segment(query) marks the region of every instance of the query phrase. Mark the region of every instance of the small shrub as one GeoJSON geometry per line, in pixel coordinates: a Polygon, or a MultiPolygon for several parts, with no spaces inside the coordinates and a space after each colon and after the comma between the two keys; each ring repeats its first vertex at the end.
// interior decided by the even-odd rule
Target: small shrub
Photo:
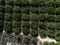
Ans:
{"type": "Polygon", "coordinates": [[[12,26],[11,22],[7,21],[5,21],[4,24],[4,30],[8,33],[10,33],[12,30],[12,26]]]}
{"type": "Polygon", "coordinates": [[[49,43],[48,42],[44,42],[44,45],[49,45],[49,43]]]}
{"type": "Polygon", "coordinates": [[[32,43],[37,43],[37,39],[33,37],[31,40],[32,43]]]}
{"type": "Polygon", "coordinates": [[[12,6],[8,5],[5,6],[5,11],[8,12],[12,12],[12,6]]]}
{"type": "Polygon", "coordinates": [[[29,33],[34,37],[38,36],[38,32],[39,31],[33,30],[29,33]]]}
{"type": "Polygon", "coordinates": [[[28,27],[24,27],[23,29],[23,33],[26,35],[30,34],[29,33],[29,28],[28,27]]]}
{"type": "Polygon", "coordinates": [[[11,21],[12,16],[13,15],[9,13],[5,13],[5,20],[7,21],[11,21]]]}
{"type": "Polygon", "coordinates": [[[23,43],[27,43],[28,42],[28,38],[27,37],[23,37],[23,43]]]}

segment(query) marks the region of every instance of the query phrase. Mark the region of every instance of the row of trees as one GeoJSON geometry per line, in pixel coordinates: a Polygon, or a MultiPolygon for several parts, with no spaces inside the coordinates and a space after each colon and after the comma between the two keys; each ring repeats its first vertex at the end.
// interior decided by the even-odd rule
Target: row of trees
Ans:
{"type": "Polygon", "coordinates": [[[30,13],[28,12],[37,13],[46,13],[46,12],[50,14],[54,14],[56,12],[57,15],[60,14],[60,7],[55,8],[53,7],[43,7],[45,6],[41,7],[32,7],[31,5],[31,8],[27,6],[26,7],[14,6],[9,5],[5,5],[5,8],[4,5],[0,5],[0,11],[2,12],[6,11],[4,12],[11,12],[9,13],[15,12],[19,13],[23,12],[30,13]]]}
{"type": "MultiPolygon", "coordinates": [[[[55,32],[55,29],[58,31],[60,30],[60,23],[59,23],[59,20],[58,20],[58,23],[52,22],[52,21],[51,22],[48,22],[46,18],[48,17],[51,21],[53,18],[54,17],[54,20],[53,21],[56,19],[55,15],[45,15],[45,14],[40,14],[40,15],[37,15],[37,14],[32,14],[32,15],[29,15],[25,13],[25,15],[23,14],[22,16],[20,13],[13,13],[12,15],[11,13],[5,13],[5,15],[1,15],[1,20],[3,20],[4,19],[4,28],[6,30],[6,32],[10,33],[9,32],[15,32],[16,34],[18,33],[21,32],[21,24],[23,29],[22,30],[23,30],[23,32],[26,35],[30,34],[33,35],[34,37],[38,35],[38,31],[39,31],[40,34],[41,34],[42,37],[46,36],[46,35],[49,35],[50,37],[54,37],[55,36],[55,33],[57,33],[57,37],[56,38],[58,38],[57,40],[59,40],[58,36],[59,37],[59,33],[55,32]],[[33,21],[31,21],[31,25],[29,19],[31,17],[31,20],[33,20],[33,21]],[[40,21],[42,21],[42,22],[39,22],[38,17],[40,18],[40,21]],[[22,20],[25,20],[25,21],[23,21],[23,24],[22,21],[20,20],[22,18],[22,20]],[[28,19],[28,21],[25,20],[25,19],[28,19]],[[51,16],[52,18],[49,18],[51,16]],[[31,28],[31,31],[30,31],[30,28],[31,28]],[[41,28],[38,30],[38,28],[41,28]],[[36,21],[34,21],[35,19],[36,21]],[[43,21],[45,21],[44,23],[43,21]],[[41,16],[41,17],[38,16],[41,16]],[[54,16],[52,17],[52,16],[54,16]],[[26,17],[27,16],[27,17],[26,17]],[[5,18],[5,19],[4,18],[5,18]],[[42,20],[43,20],[43,21],[42,20]],[[47,21],[47,22],[46,21],[47,21]],[[46,22],[46,23],[45,22],[46,22]],[[46,31],[47,30],[47,31],[46,31]],[[44,33],[43,33],[44,32],[44,33]]],[[[60,15],[57,15],[58,17],[57,17],[58,19],[60,19],[58,18],[60,15]]],[[[2,14],[2,13],[1,13],[2,14]]],[[[3,25],[3,24],[2,24],[3,25]]]]}
{"type": "Polygon", "coordinates": [[[11,4],[18,5],[26,5],[26,6],[30,4],[30,5],[35,6],[39,5],[42,6],[40,5],[46,6],[47,3],[47,6],[54,6],[54,2],[56,6],[57,5],[58,8],[60,5],[60,0],[12,0],[14,1],[10,0],[7,0],[3,1],[1,0],[1,5],[2,4],[7,3],[5,4],[13,5],[11,4]],[[2,2],[3,2],[4,3],[2,3],[2,2]]]}
{"type": "Polygon", "coordinates": [[[59,31],[60,30],[60,23],[57,23],[55,24],[55,23],[42,23],[42,22],[39,25],[38,22],[35,21],[35,22],[33,21],[33,22],[31,22],[31,25],[29,24],[29,21],[23,21],[23,23],[17,21],[14,21],[11,23],[11,22],[7,21],[4,22],[4,28],[7,32],[15,32],[15,33],[18,33],[21,32],[21,24],[23,29],[22,29],[25,35],[28,35],[29,33],[32,34],[33,36],[35,36],[35,33],[37,37],[38,32],[40,31],[41,34],[43,35],[43,34],[46,35],[46,32],[47,32],[47,34],[49,34],[49,35],[53,35],[52,33],[54,33],[54,34],[57,33],[57,31],[59,31]],[[55,32],[55,30],[58,30],[55,32]],[[30,29],[32,30],[30,31],[30,29]],[[46,25],[46,24],[48,24],[46,25]],[[43,32],[45,32],[43,33],[43,32]],[[38,29],[39,28],[39,29],[38,29]],[[46,30],[47,30],[47,31],[46,30]],[[46,31],[46,32],[45,31],[46,31]],[[49,33],[50,33],[50,34],[49,33]]]}
{"type": "MultiPolygon", "coordinates": [[[[40,20],[42,22],[47,22],[45,21],[50,22],[60,22],[60,15],[56,15],[48,14],[32,14],[34,13],[30,14],[22,13],[23,14],[19,13],[12,13],[14,14],[9,13],[5,13],[5,20],[9,21],[13,20],[11,21],[18,21],[25,20],[29,21],[27,20],[36,21],[40,20]]],[[[0,14],[2,15],[1,18],[2,19],[3,19],[2,16],[4,15],[0,14]]]]}
{"type": "Polygon", "coordinates": [[[0,3],[0,31],[1,33],[3,29],[8,33],[15,32],[17,34],[21,32],[22,30],[25,35],[31,34],[34,38],[35,37],[38,35],[38,31],[40,33],[42,37],[48,36],[47,35],[54,38],[57,38],[55,39],[60,41],[60,22],[59,24],[60,20],[60,0],[12,0],[14,1],[10,0],[1,0],[0,3]]]}

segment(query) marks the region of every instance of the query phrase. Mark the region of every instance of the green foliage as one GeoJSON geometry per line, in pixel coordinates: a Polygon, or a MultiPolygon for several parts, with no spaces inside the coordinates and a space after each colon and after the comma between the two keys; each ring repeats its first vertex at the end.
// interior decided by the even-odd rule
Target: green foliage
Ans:
{"type": "Polygon", "coordinates": [[[50,7],[54,7],[54,0],[50,0],[47,2],[47,6],[50,7]]]}
{"type": "Polygon", "coordinates": [[[56,23],[56,29],[59,30],[60,30],[60,23],[56,23]]]}
{"type": "Polygon", "coordinates": [[[42,38],[43,36],[43,38],[46,37],[47,32],[46,31],[46,30],[41,29],[38,31],[42,38]]]}
{"type": "Polygon", "coordinates": [[[47,7],[47,12],[50,14],[54,14],[54,9],[55,11],[54,7],[47,7]]]}
{"type": "Polygon", "coordinates": [[[6,5],[5,7],[5,11],[8,12],[12,12],[12,6],[10,5],[6,5]]]}
{"type": "Polygon", "coordinates": [[[29,2],[29,0],[22,0],[22,4],[28,4],[29,2]]]}
{"type": "Polygon", "coordinates": [[[57,32],[56,40],[60,42],[60,30],[57,30],[56,34],[57,32]]]}
{"type": "Polygon", "coordinates": [[[46,7],[46,4],[47,0],[46,1],[44,0],[38,0],[38,4],[39,6],[43,6],[46,7]]]}
{"type": "Polygon", "coordinates": [[[37,43],[37,38],[32,37],[31,40],[32,43],[37,43]]]}
{"type": "Polygon", "coordinates": [[[18,36],[16,37],[17,41],[21,43],[22,39],[22,37],[18,36]]]}
{"type": "Polygon", "coordinates": [[[15,27],[20,27],[21,26],[21,22],[19,21],[13,21],[12,26],[15,27]]]}
{"type": "Polygon", "coordinates": [[[11,5],[13,4],[13,1],[11,0],[6,0],[5,3],[11,5]]]}
{"type": "Polygon", "coordinates": [[[60,7],[60,0],[56,0],[56,7],[60,7]]]}
{"type": "Polygon", "coordinates": [[[30,23],[29,21],[23,21],[22,26],[25,27],[27,26],[28,28],[30,26],[29,22],[30,23]]]}
{"type": "Polygon", "coordinates": [[[4,26],[3,25],[3,21],[1,19],[0,21],[0,27],[4,26]]]}
{"type": "Polygon", "coordinates": [[[13,12],[18,12],[16,13],[21,12],[21,8],[18,6],[14,6],[13,8],[13,12]]]}
{"type": "Polygon", "coordinates": [[[4,10],[4,6],[2,5],[0,5],[0,12],[3,12],[4,10]]]}
{"type": "Polygon", "coordinates": [[[49,15],[47,18],[48,21],[51,22],[55,22],[56,20],[56,16],[54,15],[49,15]]]}
{"type": "Polygon", "coordinates": [[[60,42],[58,42],[57,45],[60,45],[60,42]]]}
{"type": "Polygon", "coordinates": [[[0,4],[3,5],[5,4],[5,1],[4,0],[0,0],[0,4]]]}
{"type": "Polygon", "coordinates": [[[16,34],[20,32],[21,32],[21,28],[19,27],[13,27],[12,30],[12,32],[16,33],[16,34]]]}
{"type": "Polygon", "coordinates": [[[20,29],[21,25],[21,22],[19,21],[13,21],[12,26],[12,30],[14,33],[18,33],[21,32],[21,27],[20,29]]]}
{"type": "Polygon", "coordinates": [[[23,43],[27,43],[28,41],[28,37],[23,37],[23,43]]]}
{"type": "Polygon", "coordinates": [[[34,14],[31,14],[30,17],[31,20],[38,20],[39,18],[38,19],[38,15],[34,14]]]}
{"type": "Polygon", "coordinates": [[[23,27],[23,33],[26,35],[28,35],[30,31],[28,30],[31,30],[27,27],[23,27]]]}
{"type": "Polygon", "coordinates": [[[57,15],[56,18],[56,22],[60,22],[60,15],[57,15]]]}
{"type": "Polygon", "coordinates": [[[29,3],[32,4],[37,4],[38,2],[38,0],[29,0],[29,3]]]}
{"type": "Polygon", "coordinates": [[[44,6],[40,8],[40,13],[46,13],[47,11],[46,6],[45,8],[44,6]]]}
{"type": "Polygon", "coordinates": [[[13,13],[13,17],[12,15],[13,19],[13,21],[20,21],[21,20],[21,16],[20,13],[13,13]]]}
{"type": "Polygon", "coordinates": [[[56,14],[60,14],[60,7],[59,7],[57,8],[56,9],[56,14]]]}
{"type": "Polygon", "coordinates": [[[31,28],[34,30],[39,30],[37,29],[38,27],[38,22],[36,21],[31,21],[31,28]]]}
{"type": "Polygon", "coordinates": [[[54,29],[52,30],[56,29],[56,23],[50,23],[52,22],[48,23],[48,29],[54,29]]]}
{"type": "MultiPolygon", "coordinates": [[[[60,0],[7,0],[3,1],[5,0],[0,0],[0,32],[2,32],[4,30],[9,33],[10,32],[20,33],[21,31],[22,30],[25,35],[31,34],[34,38],[35,37],[38,35],[38,31],[42,37],[45,37],[47,35],[51,37],[56,38],[57,41],[60,41],[60,0]]],[[[34,40],[36,39],[32,39],[33,41],[32,42],[36,41],[34,40]]],[[[27,40],[25,37],[24,41],[27,40]]],[[[44,44],[47,45],[49,44],[44,44]]],[[[55,44],[50,44],[53,45],[55,44]]]]}
{"type": "Polygon", "coordinates": [[[48,42],[44,42],[44,45],[49,45],[49,43],[48,42]]]}
{"type": "Polygon", "coordinates": [[[20,5],[18,4],[22,3],[22,0],[13,0],[13,4],[16,5],[20,5]]]}
{"type": "Polygon", "coordinates": [[[38,31],[34,30],[32,30],[31,29],[30,34],[34,37],[38,36],[38,31]]]}
{"type": "Polygon", "coordinates": [[[48,45],[57,45],[53,42],[52,42],[48,45]]]}
{"type": "Polygon", "coordinates": [[[24,20],[29,20],[30,19],[30,15],[25,13],[23,13],[21,19],[24,20]]]}
{"type": "Polygon", "coordinates": [[[55,32],[56,34],[55,30],[51,30],[53,29],[49,30],[48,28],[47,34],[51,37],[54,38],[55,36],[55,32]]]}
{"type": "Polygon", "coordinates": [[[46,31],[47,25],[46,24],[48,23],[45,23],[41,22],[40,21],[39,26],[41,29],[45,29],[46,31]]]}
{"type": "Polygon", "coordinates": [[[11,22],[7,21],[5,21],[4,24],[4,30],[8,33],[10,33],[12,30],[12,26],[11,22]]]}
{"type": "Polygon", "coordinates": [[[46,14],[40,14],[39,16],[39,20],[43,22],[46,22],[47,18],[46,14]]]}
{"type": "Polygon", "coordinates": [[[32,13],[34,13],[38,12],[38,7],[31,7],[31,9],[30,9],[32,13]]]}
{"type": "Polygon", "coordinates": [[[12,19],[12,14],[10,13],[5,13],[5,20],[7,21],[11,21],[12,19]]]}
{"type": "Polygon", "coordinates": [[[24,12],[28,13],[27,12],[29,13],[30,8],[27,6],[21,8],[22,10],[22,12],[26,13],[24,12]]]}

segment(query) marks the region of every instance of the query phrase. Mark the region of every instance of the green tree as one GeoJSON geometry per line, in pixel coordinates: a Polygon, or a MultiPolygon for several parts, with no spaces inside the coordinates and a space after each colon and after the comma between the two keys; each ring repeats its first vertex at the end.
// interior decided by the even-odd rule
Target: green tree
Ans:
{"type": "Polygon", "coordinates": [[[23,11],[24,13],[26,13],[24,12],[29,13],[30,7],[26,6],[21,8],[22,9],[22,13],[23,11]]]}
{"type": "Polygon", "coordinates": [[[12,15],[13,19],[13,21],[20,21],[21,20],[21,16],[20,13],[13,13],[13,17],[12,15]]]}
{"type": "Polygon", "coordinates": [[[30,19],[30,15],[25,13],[23,13],[21,19],[24,20],[29,20],[30,19]]]}
{"type": "Polygon", "coordinates": [[[31,21],[31,26],[32,30],[38,30],[38,22],[36,21],[31,21]]]}
{"type": "Polygon", "coordinates": [[[13,12],[18,12],[16,13],[21,12],[21,8],[18,6],[14,6],[13,8],[13,12]]]}
{"type": "Polygon", "coordinates": [[[40,14],[39,16],[39,20],[43,22],[46,22],[47,20],[47,18],[45,17],[47,17],[45,13],[44,14],[40,14]]]}
{"type": "Polygon", "coordinates": [[[5,21],[4,24],[4,29],[7,33],[11,33],[12,31],[12,23],[8,21],[5,21]]]}
{"type": "Polygon", "coordinates": [[[12,19],[12,14],[10,13],[5,13],[5,17],[4,17],[6,21],[11,21],[12,19]]]}
{"type": "Polygon", "coordinates": [[[23,27],[23,32],[26,36],[27,35],[29,34],[29,30],[31,30],[27,27],[23,27]]]}
{"type": "Polygon", "coordinates": [[[38,20],[39,19],[38,15],[34,14],[32,14],[31,13],[30,18],[33,22],[33,20],[38,20]]]}
{"type": "Polygon", "coordinates": [[[33,37],[32,36],[31,41],[33,44],[33,45],[37,45],[37,38],[33,37]]]}
{"type": "Polygon", "coordinates": [[[48,42],[44,42],[44,45],[49,45],[49,43],[48,42]]]}
{"type": "Polygon", "coordinates": [[[13,10],[11,9],[13,9],[11,5],[6,5],[5,7],[5,11],[8,12],[12,12],[13,10]]]}
{"type": "Polygon", "coordinates": [[[13,1],[11,0],[5,0],[5,3],[11,5],[13,4],[13,1]]]}
{"type": "Polygon", "coordinates": [[[19,21],[13,21],[12,24],[13,27],[20,27],[21,26],[21,22],[19,21]]]}
{"type": "Polygon", "coordinates": [[[60,14],[60,7],[59,7],[57,8],[56,9],[56,14],[60,14]]]}
{"type": "Polygon", "coordinates": [[[29,27],[30,26],[29,21],[23,21],[22,26],[25,27],[29,27]]]}
{"type": "Polygon", "coordinates": [[[19,34],[21,31],[21,22],[19,21],[13,21],[12,24],[12,31],[17,34],[19,34]]]}
{"type": "Polygon", "coordinates": [[[34,37],[38,36],[38,31],[34,30],[32,30],[31,29],[30,34],[34,37]]]}

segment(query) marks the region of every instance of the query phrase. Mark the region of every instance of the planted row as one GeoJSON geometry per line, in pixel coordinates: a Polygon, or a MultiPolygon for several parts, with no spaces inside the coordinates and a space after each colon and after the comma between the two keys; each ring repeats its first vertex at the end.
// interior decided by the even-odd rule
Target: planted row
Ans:
{"type": "Polygon", "coordinates": [[[14,6],[9,5],[5,5],[5,7],[2,5],[0,5],[0,12],[5,12],[3,11],[8,12],[12,12],[10,13],[15,12],[19,13],[18,12],[20,13],[22,12],[26,13],[30,13],[30,9],[32,13],[46,13],[46,12],[50,14],[54,14],[56,11],[56,14],[60,14],[60,10],[59,12],[60,8],[60,7],[56,8],[52,7],[39,7],[41,8],[37,7],[33,7],[31,8],[27,6],[26,7],[14,6]]]}
{"type": "Polygon", "coordinates": [[[21,14],[19,13],[13,13],[12,18],[13,21],[21,21],[21,14]]]}
{"type": "Polygon", "coordinates": [[[19,34],[21,31],[21,22],[19,21],[13,21],[12,24],[12,32],[17,33],[15,34],[19,34]]]}
{"type": "Polygon", "coordinates": [[[6,1],[1,0],[0,4],[5,4],[5,3],[10,5],[14,5],[12,4],[16,5],[23,4],[21,5],[26,5],[31,4],[32,6],[36,5],[35,6],[39,5],[42,6],[40,5],[47,6],[45,5],[50,6],[54,6],[54,2],[56,6],[57,4],[57,7],[60,6],[60,1],[58,0],[53,1],[55,0],[45,0],[47,1],[41,0],[30,0],[32,1],[28,0],[21,0],[23,1],[19,0],[12,0],[14,1],[10,0],[4,0],[6,1]]]}
{"type": "Polygon", "coordinates": [[[45,29],[45,31],[48,27],[48,29],[52,29],[55,30],[55,29],[59,30],[60,28],[60,23],[55,23],[49,22],[45,23],[41,22],[37,25],[42,29],[45,29]],[[47,25],[46,26],[46,24],[47,24],[47,25]]]}
{"type": "Polygon", "coordinates": [[[10,13],[5,13],[4,20],[9,21],[13,20],[12,19],[12,14],[10,13]]]}
{"type": "MultiPolygon", "coordinates": [[[[21,0],[23,1],[19,0],[15,0],[11,1],[6,1],[12,3],[12,1],[14,5],[20,5],[18,4],[25,5],[29,5],[27,4],[34,6],[40,5],[41,6],[47,6],[45,5],[50,6],[54,6],[54,2],[56,6],[57,4],[57,7],[60,6],[60,4],[59,0],[53,1],[55,0],[45,0],[47,1],[41,0],[30,0],[32,1],[28,0],[21,0]]],[[[9,4],[8,2],[7,4],[9,4]]]]}
{"type": "Polygon", "coordinates": [[[4,29],[7,33],[11,33],[12,31],[12,23],[9,21],[4,21],[4,29]]]}

